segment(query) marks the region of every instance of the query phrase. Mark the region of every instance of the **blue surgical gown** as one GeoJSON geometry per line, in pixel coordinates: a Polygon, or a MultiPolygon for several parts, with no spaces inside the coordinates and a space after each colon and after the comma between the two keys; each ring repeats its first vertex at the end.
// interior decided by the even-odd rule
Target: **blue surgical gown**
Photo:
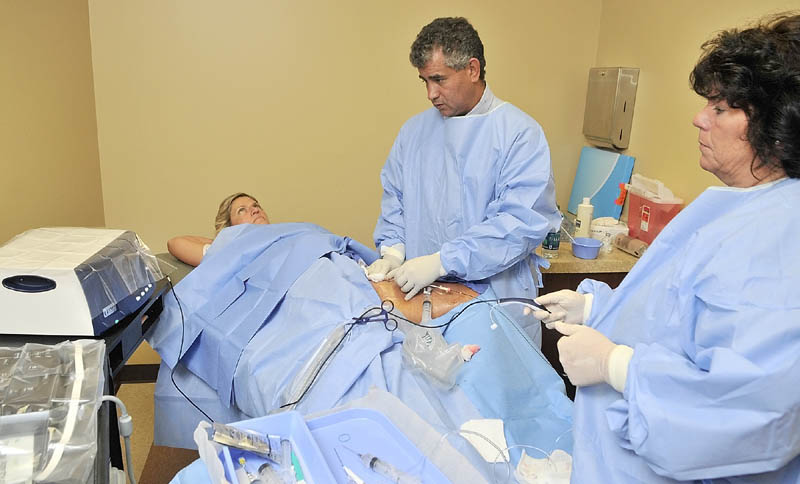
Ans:
{"type": "Polygon", "coordinates": [[[678,481],[772,483],[800,483],[800,330],[800,180],[786,179],[749,189],[711,187],[681,212],[663,231],[617,289],[586,279],[578,290],[595,294],[595,301],[587,324],[602,332],[615,343],[630,345],[634,350],[623,395],[604,384],[578,388],[575,402],[574,463],[572,482],[581,483],[672,483],[678,481]]]}
{"type": "MultiPolygon", "coordinates": [[[[561,219],[555,203],[555,192],[548,146],[543,130],[531,117],[509,103],[505,103],[485,114],[445,118],[433,107],[408,120],[401,129],[381,174],[383,189],[381,212],[374,234],[376,247],[405,243],[406,259],[440,252],[442,265],[449,275],[471,281],[488,279],[498,297],[536,297],[536,285],[531,270],[538,272],[540,262],[533,252],[551,229],[559,226],[561,219]]],[[[540,342],[539,325],[537,320],[531,336],[540,342]]]]}

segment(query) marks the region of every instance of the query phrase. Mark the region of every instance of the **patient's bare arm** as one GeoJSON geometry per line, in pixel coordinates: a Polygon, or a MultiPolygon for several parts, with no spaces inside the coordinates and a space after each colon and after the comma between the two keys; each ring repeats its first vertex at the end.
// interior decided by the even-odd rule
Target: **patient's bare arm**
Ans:
{"type": "MultiPolygon", "coordinates": [[[[406,294],[402,292],[394,281],[371,282],[381,300],[391,300],[394,304],[396,309],[412,322],[421,323],[423,295],[419,293],[408,301],[405,300],[406,294]]],[[[443,283],[437,282],[436,285],[447,287],[452,290],[448,293],[439,289],[434,289],[431,295],[432,307],[432,317],[436,318],[446,313],[454,307],[465,302],[475,298],[478,294],[464,285],[455,283],[443,283]]]]}
{"type": "Polygon", "coordinates": [[[213,242],[214,240],[206,237],[186,235],[172,238],[167,243],[168,252],[184,263],[194,266],[199,265],[203,258],[204,246],[213,242]]]}

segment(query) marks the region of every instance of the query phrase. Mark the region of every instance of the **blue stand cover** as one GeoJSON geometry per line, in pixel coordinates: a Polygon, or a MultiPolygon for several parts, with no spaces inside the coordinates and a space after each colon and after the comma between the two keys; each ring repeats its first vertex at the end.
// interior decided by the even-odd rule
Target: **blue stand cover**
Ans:
{"type": "Polygon", "coordinates": [[[632,172],[635,158],[606,150],[584,146],[582,150],[567,209],[571,213],[576,214],[578,205],[582,202],[584,197],[589,197],[594,208],[593,218],[612,217],[619,219],[622,209],[622,204],[616,205],[616,201],[620,196],[619,183],[629,183],[632,172]]]}

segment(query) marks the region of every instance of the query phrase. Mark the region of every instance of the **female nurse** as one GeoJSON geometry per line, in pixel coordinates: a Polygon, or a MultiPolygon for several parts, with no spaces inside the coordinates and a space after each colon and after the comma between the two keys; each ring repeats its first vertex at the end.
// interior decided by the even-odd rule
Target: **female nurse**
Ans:
{"type": "Polygon", "coordinates": [[[708,188],[664,229],[616,291],[597,281],[585,280],[576,291],[558,291],[536,299],[552,312],[537,311],[536,316],[565,335],[558,343],[560,361],[577,390],[574,419],[574,463],[572,482],[633,483],[713,482],[800,483],[800,259],[800,15],[784,14],[747,29],[725,31],[703,45],[704,52],[689,77],[694,90],[708,101],[692,121],[699,131],[700,168],[715,174],[725,186],[708,188]]]}

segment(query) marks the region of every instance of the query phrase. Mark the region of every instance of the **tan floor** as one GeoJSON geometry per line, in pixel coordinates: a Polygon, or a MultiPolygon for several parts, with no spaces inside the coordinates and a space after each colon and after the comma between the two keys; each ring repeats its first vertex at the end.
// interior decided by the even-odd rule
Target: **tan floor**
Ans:
{"type": "MultiPolygon", "coordinates": [[[[131,439],[131,446],[134,474],[139,482],[153,439],[154,393],[155,383],[123,384],[116,395],[124,402],[133,422],[133,433],[131,439]]],[[[128,464],[125,462],[126,470],[128,464]]]]}

